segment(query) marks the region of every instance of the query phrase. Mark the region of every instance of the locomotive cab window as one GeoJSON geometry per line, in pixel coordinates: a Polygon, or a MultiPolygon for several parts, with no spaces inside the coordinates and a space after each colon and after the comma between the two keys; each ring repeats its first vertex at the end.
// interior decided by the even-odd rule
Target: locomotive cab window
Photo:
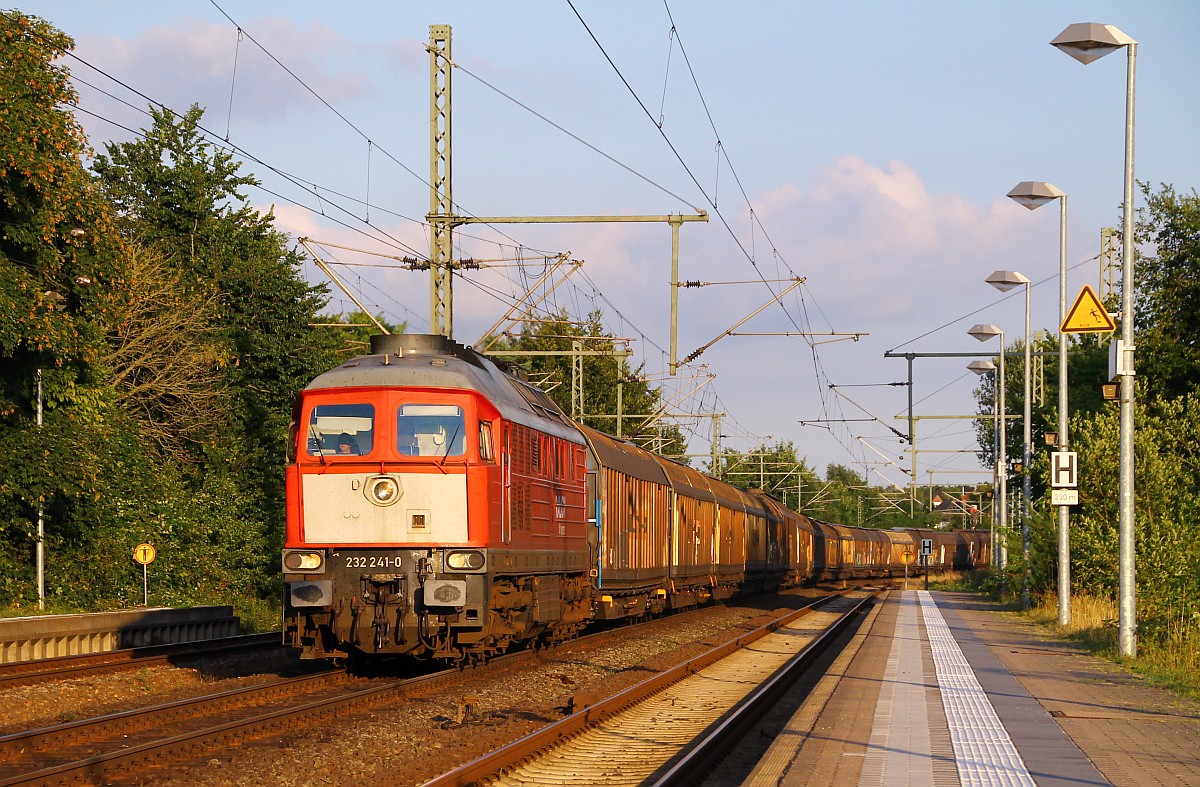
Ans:
{"type": "Polygon", "coordinates": [[[368,404],[327,404],[314,406],[309,415],[306,432],[306,453],[312,457],[357,456],[370,454],[374,446],[375,415],[373,406],[368,404]]]}
{"type": "Polygon", "coordinates": [[[396,452],[403,456],[442,457],[463,456],[466,439],[466,426],[462,408],[454,405],[408,403],[400,406],[397,412],[396,452]]]}

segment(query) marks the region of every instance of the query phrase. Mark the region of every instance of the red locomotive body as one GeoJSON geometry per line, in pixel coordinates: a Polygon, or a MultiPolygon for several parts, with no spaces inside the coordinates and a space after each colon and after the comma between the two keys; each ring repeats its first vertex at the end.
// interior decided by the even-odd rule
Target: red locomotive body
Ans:
{"type": "Polygon", "coordinates": [[[407,653],[457,660],[488,655],[522,639],[570,637],[590,616],[592,549],[589,545],[585,504],[586,453],[580,434],[542,392],[506,374],[476,353],[435,336],[406,335],[374,338],[372,354],[352,360],[317,378],[304,390],[296,406],[295,462],[288,467],[288,526],[283,561],[286,584],[285,638],[311,657],[344,656],[354,653],[407,653]]]}

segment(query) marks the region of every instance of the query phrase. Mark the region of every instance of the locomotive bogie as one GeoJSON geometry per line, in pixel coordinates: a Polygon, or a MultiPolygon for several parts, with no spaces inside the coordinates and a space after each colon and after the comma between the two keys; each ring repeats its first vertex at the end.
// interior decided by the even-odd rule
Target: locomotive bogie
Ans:
{"type": "MultiPolygon", "coordinates": [[[[486,656],[503,649],[513,642],[543,637],[550,641],[568,638],[591,619],[592,593],[589,572],[512,575],[495,574],[483,568],[495,557],[482,549],[451,549],[443,550],[329,550],[322,573],[284,573],[288,593],[285,606],[285,640],[303,649],[305,658],[339,657],[349,654],[408,654],[457,660],[474,655],[486,656]]],[[[311,550],[287,550],[284,561],[298,554],[308,555],[311,550]]],[[[512,555],[494,562],[511,562],[512,555]]]]}

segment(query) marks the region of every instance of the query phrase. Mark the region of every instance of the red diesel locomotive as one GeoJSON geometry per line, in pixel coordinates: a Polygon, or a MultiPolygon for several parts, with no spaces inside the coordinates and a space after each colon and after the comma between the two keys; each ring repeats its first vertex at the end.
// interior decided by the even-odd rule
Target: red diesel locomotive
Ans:
{"type": "Polygon", "coordinates": [[[522,641],[556,642],[571,637],[592,620],[631,618],[821,577],[886,576],[902,569],[899,551],[916,548],[920,537],[936,537],[941,545],[932,566],[963,569],[987,562],[988,531],[884,531],[846,528],[808,519],[761,493],[742,491],[692,469],[570,421],[547,395],[478,353],[440,336],[406,334],[373,337],[371,354],[355,358],[316,378],[299,396],[294,412],[294,460],[287,469],[287,535],[282,557],[285,586],[283,637],[310,659],[402,654],[463,663],[485,658],[522,641]]]}

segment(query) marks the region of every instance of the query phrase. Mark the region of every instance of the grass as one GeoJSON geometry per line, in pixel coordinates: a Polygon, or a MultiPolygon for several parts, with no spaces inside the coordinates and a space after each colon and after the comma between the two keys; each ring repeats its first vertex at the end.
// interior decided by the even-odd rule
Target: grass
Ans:
{"type": "Polygon", "coordinates": [[[1027,618],[1082,646],[1093,654],[1122,665],[1160,687],[1200,701],[1200,627],[1194,622],[1182,622],[1155,636],[1139,633],[1136,658],[1120,656],[1118,644],[1118,609],[1114,599],[1102,596],[1076,595],[1071,598],[1071,622],[1065,625],[1058,625],[1057,597],[1048,595],[1040,599],[1025,614],[1027,618]]]}

